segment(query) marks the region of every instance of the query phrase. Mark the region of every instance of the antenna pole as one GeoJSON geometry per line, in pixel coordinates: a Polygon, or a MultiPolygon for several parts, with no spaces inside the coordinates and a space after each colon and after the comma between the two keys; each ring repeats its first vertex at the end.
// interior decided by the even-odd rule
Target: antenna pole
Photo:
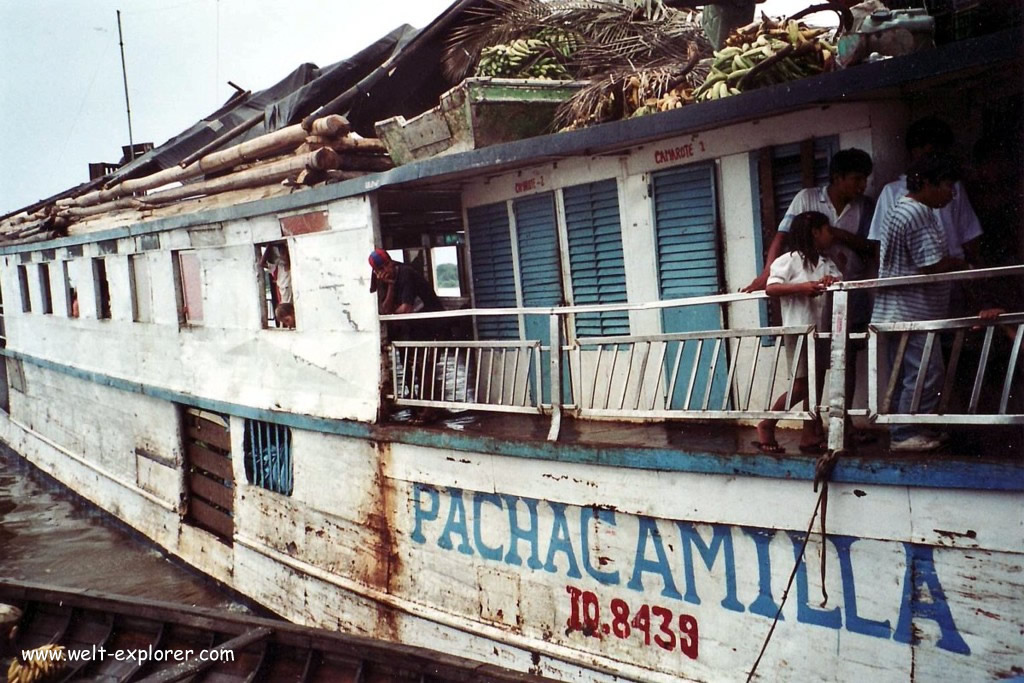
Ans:
{"type": "Polygon", "coordinates": [[[130,106],[125,63],[124,47],[121,23],[121,11],[116,10],[117,18],[119,39],[124,87],[128,124],[129,146],[129,159],[134,161],[135,155],[132,132],[130,106]]]}

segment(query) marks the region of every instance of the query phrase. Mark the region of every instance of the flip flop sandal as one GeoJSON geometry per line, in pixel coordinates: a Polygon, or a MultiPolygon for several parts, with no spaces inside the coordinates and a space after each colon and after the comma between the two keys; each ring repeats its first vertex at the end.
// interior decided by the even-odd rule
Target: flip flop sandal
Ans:
{"type": "Polygon", "coordinates": [[[765,442],[755,441],[751,441],[752,445],[764,454],[781,454],[786,452],[785,448],[780,445],[777,441],[769,441],[765,442]]]}

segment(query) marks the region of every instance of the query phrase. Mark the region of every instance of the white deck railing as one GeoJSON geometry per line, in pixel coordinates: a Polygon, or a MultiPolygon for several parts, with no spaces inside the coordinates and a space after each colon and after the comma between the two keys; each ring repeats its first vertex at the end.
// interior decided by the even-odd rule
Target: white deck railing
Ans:
{"type": "Polygon", "coordinates": [[[829,416],[831,449],[843,447],[846,415],[864,415],[877,424],[1024,424],[1024,412],[1011,396],[1021,376],[1024,313],[1007,313],[992,321],[969,318],[870,325],[867,332],[850,333],[846,322],[849,292],[948,281],[960,281],[1024,275],[1024,265],[950,274],[839,283],[831,288],[834,333],[820,333],[812,327],[765,327],[666,334],[571,338],[570,315],[611,311],[638,311],[726,304],[764,299],[765,293],[720,295],[641,303],[533,308],[473,309],[423,314],[381,316],[384,323],[440,318],[506,316],[547,316],[547,338],[491,341],[395,341],[390,344],[392,390],[387,397],[397,405],[552,414],[551,438],[556,438],[563,410],[582,418],[708,420],[809,419],[823,409],[829,416]],[[936,413],[919,413],[922,385],[917,385],[910,414],[890,413],[891,398],[909,333],[926,333],[926,352],[940,353],[940,336],[949,337],[941,402],[936,413]],[[814,372],[808,372],[810,408],[788,405],[779,411],[771,408],[777,394],[791,395],[795,377],[787,363],[780,364],[784,335],[795,335],[798,357],[806,358],[807,368],[814,368],[824,345],[828,345],[831,374],[827,387],[818,387],[814,372]],[[847,406],[846,367],[852,340],[868,339],[868,409],[852,410],[847,406]],[[965,354],[965,340],[974,328],[984,330],[977,354],[965,354]],[[949,396],[966,394],[956,383],[970,377],[968,400],[952,404],[949,396]],[[885,343],[900,344],[893,369],[888,368],[885,343]],[[993,362],[996,345],[1004,356],[993,362]],[[994,392],[998,401],[981,400],[994,392]]]}

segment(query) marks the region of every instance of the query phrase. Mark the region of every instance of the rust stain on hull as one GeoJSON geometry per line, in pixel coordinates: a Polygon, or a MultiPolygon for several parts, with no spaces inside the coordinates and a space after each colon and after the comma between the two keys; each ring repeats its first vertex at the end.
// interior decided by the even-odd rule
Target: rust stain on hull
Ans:
{"type": "MultiPolygon", "coordinates": [[[[396,544],[394,530],[397,529],[398,517],[397,501],[393,496],[393,489],[388,482],[386,473],[392,457],[391,443],[379,441],[374,444],[377,460],[375,488],[378,494],[371,499],[372,508],[367,517],[368,524],[374,525],[379,541],[376,545],[375,570],[369,578],[373,586],[389,594],[393,594],[393,584],[400,572],[400,558],[396,544]]],[[[389,607],[381,605],[377,607],[378,621],[375,636],[395,642],[400,638],[396,611],[389,607]]]]}

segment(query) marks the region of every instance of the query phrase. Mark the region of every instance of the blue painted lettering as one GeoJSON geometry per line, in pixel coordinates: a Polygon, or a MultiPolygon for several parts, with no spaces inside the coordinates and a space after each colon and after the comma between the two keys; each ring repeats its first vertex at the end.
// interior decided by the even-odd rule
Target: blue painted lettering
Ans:
{"type": "Polygon", "coordinates": [[[555,562],[555,554],[560,553],[565,554],[568,565],[567,576],[571,578],[582,578],[578,567],[570,536],[565,511],[567,506],[563,503],[549,502],[553,515],[551,535],[548,547],[548,552],[544,569],[549,573],[558,573],[558,568],[555,562]]]}
{"type": "Polygon", "coordinates": [[[509,549],[505,557],[505,563],[518,566],[522,566],[522,560],[518,553],[518,545],[521,540],[530,543],[530,555],[527,560],[527,566],[532,569],[540,569],[543,565],[539,558],[538,517],[537,506],[539,500],[507,495],[503,495],[508,510],[509,530],[510,534],[509,549]],[[520,527],[518,521],[518,508],[516,503],[521,500],[526,506],[529,512],[530,526],[526,529],[520,527]]]}
{"type": "Polygon", "coordinates": [[[411,537],[415,542],[422,544],[426,542],[426,539],[422,532],[422,523],[424,520],[429,521],[433,521],[437,519],[440,505],[439,493],[434,487],[416,482],[413,487],[414,513],[414,527],[411,537]],[[431,506],[429,510],[424,510],[421,504],[421,497],[424,493],[431,499],[431,506]]]}
{"type": "Polygon", "coordinates": [[[581,509],[580,524],[580,531],[583,563],[588,575],[604,585],[619,585],[620,581],[619,571],[605,571],[597,569],[592,562],[591,555],[590,520],[595,519],[614,527],[616,523],[614,510],[598,508],[585,507],[581,509]]]}
{"type": "Polygon", "coordinates": [[[477,550],[484,559],[501,561],[503,554],[503,546],[499,546],[495,548],[490,547],[485,544],[482,537],[482,507],[485,502],[496,506],[499,510],[503,510],[502,502],[500,497],[494,494],[475,492],[473,500],[473,519],[474,539],[477,550]]]}
{"type": "MultiPolygon", "coordinates": [[[[746,607],[739,599],[733,526],[674,520],[682,546],[678,551],[663,539],[659,525],[672,522],[641,515],[618,517],[614,510],[594,506],[584,507],[506,494],[472,492],[472,509],[467,511],[466,492],[457,487],[439,489],[422,483],[412,483],[412,541],[426,544],[428,535],[440,548],[493,561],[577,579],[588,579],[605,586],[621,586],[626,579],[629,590],[702,605],[700,594],[724,579],[722,607],[733,612],[748,612],[771,620],[780,610],[773,593],[772,543],[790,541],[795,561],[796,621],[835,630],[844,628],[852,633],[909,644],[918,642],[922,620],[934,621],[939,632],[934,645],[950,652],[969,655],[972,651],[958,629],[937,572],[932,547],[903,543],[907,566],[903,580],[903,593],[897,619],[869,618],[860,614],[852,546],[860,539],[847,536],[828,536],[839,563],[838,577],[832,577],[842,587],[842,603],[818,607],[809,584],[806,557],[800,558],[803,533],[737,526],[753,544],[757,560],[757,592],[746,607]],[[620,551],[635,535],[634,557],[605,557],[606,553],[620,551]],[[543,546],[539,527],[550,515],[551,525],[543,546]],[[644,586],[645,573],[659,576],[661,585],[644,586]],[[677,589],[677,580],[686,581],[684,594],[677,589]],[[603,567],[627,567],[632,558],[632,569],[607,569],[603,567]]],[[[863,545],[865,556],[883,562],[863,545]]],[[[878,599],[864,602],[879,610],[878,599]]]]}
{"type": "Polygon", "coordinates": [[[804,537],[804,534],[797,532],[787,532],[793,543],[795,561],[798,563],[796,575],[797,597],[797,620],[802,623],[812,624],[834,629],[839,629],[842,625],[842,615],[839,607],[826,610],[811,607],[809,603],[809,593],[806,563],[800,552],[804,537]]]}
{"type": "Polygon", "coordinates": [[[642,574],[646,572],[657,573],[662,577],[663,585],[662,596],[680,599],[681,595],[676,588],[656,520],[645,516],[638,516],[639,529],[632,577],[627,585],[631,589],[643,592],[642,574]],[[646,556],[646,549],[648,538],[652,540],[657,559],[649,560],[646,556]]]}
{"type": "Polygon", "coordinates": [[[933,549],[928,546],[921,546],[904,543],[906,558],[906,571],[903,584],[904,592],[897,625],[892,639],[904,643],[914,644],[918,641],[914,633],[913,623],[915,619],[927,619],[934,620],[940,628],[940,637],[936,643],[937,647],[959,654],[969,655],[971,650],[958,631],[947,603],[944,590],[939,580],[934,564],[933,549]]]}
{"type": "Polygon", "coordinates": [[[849,631],[885,639],[889,639],[893,633],[889,620],[881,621],[872,620],[859,616],[856,598],[856,590],[850,550],[853,543],[858,539],[845,536],[830,536],[829,538],[837,550],[843,587],[844,603],[846,615],[846,627],[849,631]]]}
{"type": "Polygon", "coordinates": [[[785,617],[779,613],[779,605],[773,600],[771,585],[770,545],[776,534],[775,530],[744,527],[742,529],[754,541],[758,562],[758,596],[748,607],[749,611],[757,615],[774,618],[777,613],[781,622],[785,617]]]}
{"type": "Polygon", "coordinates": [[[684,568],[686,584],[685,600],[694,604],[702,603],[696,591],[692,547],[696,547],[707,569],[711,571],[720,549],[723,550],[726,582],[726,595],[720,604],[729,611],[743,612],[745,607],[737,600],[735,565],[731,528],[723,525],[712,524],[713,536],[710,544],[706,544],[691,522],[677,521],[684,555],[684,568]]]}
{"type": "Polygon", "coordinates": [[[449,551],[454,546],[451,539],[452,533],[460,536],[462,540],[457,549],[461,553],[465,555],[473,555],[473,550],[469,543],[469,534],[466,516],[466,512],[461,489],[455,488],[449,488],[450,502],[449,512],[445,526],[438,540],[438,546],[449,551]]]}

